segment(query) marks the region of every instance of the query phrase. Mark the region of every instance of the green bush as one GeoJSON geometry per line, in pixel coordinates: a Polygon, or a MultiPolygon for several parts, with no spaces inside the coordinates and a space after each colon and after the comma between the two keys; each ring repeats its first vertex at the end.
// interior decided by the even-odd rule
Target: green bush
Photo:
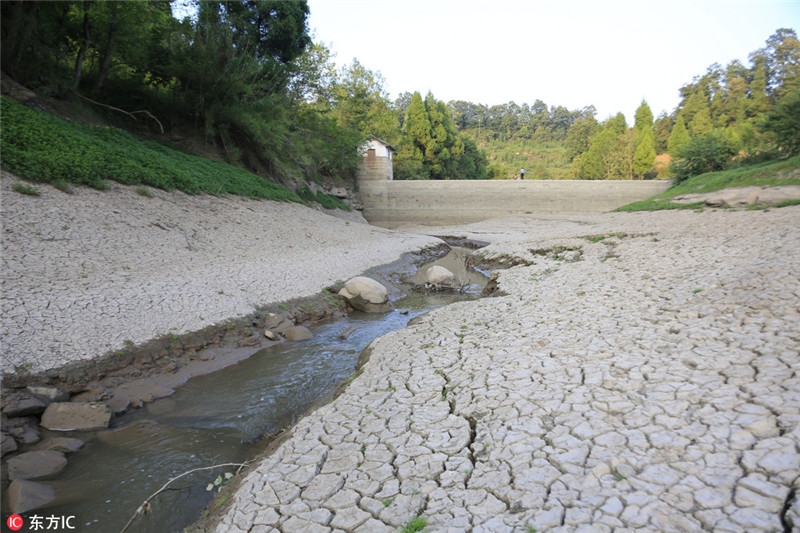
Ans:
{"type": "Polygon", "coordinates": [[[674,179],[674,186],[679,184],[691,177],[710,172],[723,170],[736,153],[735,148],[727,137],[721,132],[712,131],[705,135],[698,135],[691,138],[678,154],[679,159],[672,162],[670,169],[674,179]]]}

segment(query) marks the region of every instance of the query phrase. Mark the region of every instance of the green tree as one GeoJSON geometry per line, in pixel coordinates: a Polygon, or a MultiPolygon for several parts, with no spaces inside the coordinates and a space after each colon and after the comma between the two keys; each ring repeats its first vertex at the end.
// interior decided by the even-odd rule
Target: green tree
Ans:
{"type": "Polygon", "coordinates": [[[655,146],[655,132],[653,122],[653,115],[647,103],[643,100],[640,105],[635,114],[634,135],[634,146],[631,170],[634,176],[641,177],[652,169],[656,155],[655,146]]]}
{"type": "Polygon", "coordinates": [[[396,115],[391,106],[387,92],[384,87],[385,81],[380,72],[374,72],[368,69],[355,58],[351,64],[343,68],[333,87],[334,110],[341,123],[360,132],[363,136],[374,135],[391,143],[395,142],[398,136],[396,115]]]}
{"type": "Polygon", "coordinates": [[[753,63],[763,64],[766,69],[766,90],[773,102],[780,100],[783,96],[800,88],[800,42],[797,37],[796,33],[793,29],[781,28],[768,38],[765,47],[751,54],[751,59],[753,63]]]}
{"type": "Polygon", "coordinates": [[[640,132],[636,132],[632,165],[632,171],[635,176],[642,177],[653,168],[653,164],[656,156],[654,135],[652,130],[645,130],[640,132]]]}
{"type": "Polygon", "coordinates": [[[244,152],[253,156],[247,158],[252,169],[262,173],[278,176],[283,173],[282,169],[292,165],[291,107],[288,101],[287,91],[292,74],[291,62],[300,56],[310,41],[307,32],[306,18],[309,11],[307,1],[285,2],[274,0],[254,0],[245,2],[198,2],[196,21],[183,21],[185,37],[176,53],[174,74],[178,81],[180,93],[194,115],[201,119],[207,136],[221,144],[232,162],[242,162],[244,152]]]}
{"type": "Polygon", "coordinates": [[[631,177],[632,135],[628,130],[623,113],[618,113],[616,116],[606,121],[592,138],[588,150],[575,159],[571,168],[572,174],[578,179],[626,179],[631,177]]]}
{"type": "Polygon", "coordinates": [[[424,100],[430,121],[431,130],[431,141],[426,150],[426,159],[431,171],[431,177],[435,179],[449,179],[455,177],[455,171],[456,163],[464,152],[464,144],[451,119],[448,111],[444,103],[436,100],[430,91],[424,100]]]}
{"type": "Polygon", "coordinates": [[[565,155],[567,161],[571,163],[578,156],[588,150],[592,137],[596,132],[599,126],[598,122],[592,114],[587,117],[577,119],[570,128],[564,142],[566,150],[565,155]]]}
{"type": "Polygon", "coordinates": [[[701,108],[694,115],[689,125],[689,130],[692,136],[700,135],[704,135],[711,131],[713,127],[709,109],[707,108],[701,108]]]}
{"type": "Polygon", "coordinates": [[[679,153],[685,145],[689,142],[690,136],[685,126],[683,117],[679,115],[673,127],[667,143],[668,153],[674,158],[678,157],[679,153]]]}
{"type": "Polygon", "coordinates": [[[395,174],[398,179],[430,179],[430,169],[425,164],[425,153],[428,146],[432,144],[430,119],[425,105],[419,92],[414,92],[408,106],[403,123],[403,135],[398,152],[394,160],[395,174]]]}
{"type": "Polygon", "coordinates": [[[760,131],[769,132],[775,135],[778,148],[786,156],[800,155],[800,90],[795,90],[794,92],[787,94],[765,118],[758,124],[760,131]]]}
{"type": "Polygon", "coordinates": [[[655,134],[654,138],[655,142],[655,149],[657,154],[662,154],[668,151],[668,140],[672,131],[673,125],[673,119],[663,111],[656,120],[655,123],[655,134]]]}

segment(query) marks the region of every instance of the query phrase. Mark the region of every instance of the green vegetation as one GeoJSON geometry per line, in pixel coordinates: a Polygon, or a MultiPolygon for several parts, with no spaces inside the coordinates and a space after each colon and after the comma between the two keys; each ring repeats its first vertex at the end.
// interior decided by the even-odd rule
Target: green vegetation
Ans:
{"type": "Polygon", "coordinates": [[[12,190],[21,194],[32,196],[40,196],[40,191],[36,188],[32,186],[24,184],[18,183],[13,185],[12,190]]]}
{"type": "Polygon", "coordinates": [[[412,533],[422,531],[426,527],[427,523],[427,519],[423,516],[416,516],[405,524],[401,530],[401,533],[412,533]]]}
{"type": "Polygon", "coordinates": [[[300,202],[300,198],[286,188],[269,182],[247,171],[221,162],[184,153],[156,141],[139,139],[122,130],[108,127],[98,127],[66,121],[48,113],[39,112],[0,96],[3,119],[3,148],[0,154],[0,164],[9,171],[30,181],[52,183],[61,180],[100,189],[107,188],[106,179],[132,185],[146,185],[166,190],[178,189],[190,194],[234,194],[248,197],[300,202]]]}
{"type": "Polygon", "coordinates": [[[675,186],[693,176],[715,171],[723,170],[736,152],[732,141],[719,131],[710,131],[710,132],[691,137],[678,153],[679,160],[672,162],[671,169],[675,186]]]}
{"type": "Polygon", "coordinates": [[[297,191],[297,195],[304,201],[308,203],[315,202],[327,209],[340,209],[350,211],[350,207],[339,199],[321,191],[313,192],[306,186],[297,191]]]}
{"type": "Polygon", "coordinates": [[[647,179],[667,176],[669,156],[680,158],[681,151],[692,138],[710,135],[716,139],[723,138],[730,149],[726,164],[734,154],[770,154],[774,158],[783,158],[800,153],[800,59],[800,43],[793,29],[778,29],[766,42],[764,47],[750,54],[750,66],[734,60],[725,69],[715,62],[706,72],[680,88],[681,102],[672,113],[662,113],[655,120],[645,100],[637,109],[634,127],[627,126],[624,115],[618,114],[598,123],[593,105],[580,110],[569,110],[536,100],[533,105],[510,103],[490,107],[461,101],[450,102],[448,106],[459,130],[475,139],[476,144],[488,153],[493,177],[508,179],[524,167],[527,179],[647,179]]]}
{"type": "MultiPolygon", "coordinates": [[[[175,132],[219,149],[228,162],[259,176],[236,175],[216,162],[191,162],[191,170],[160,157],[157,142],[146,147],[155,158],[142,168],[142,179],[121,164],[134,150],[123,133],[112,129],[90,135],[78,128],[58,128],[62,140],[81,145],[68,147],[49,146],[65,153],[70,148],[84,152],[80,161],[60,164],[56,155],[33,162],[26,169],[30,179],[46,180],[63,171],[65,181],[101,188],[104,179],[217,194],[226,192],[256,197],[283,197],[297,201],[292,195],[258,182],[279,182],[293,187],[306,181],[353,179],[358,160],[357,148],[363,134],[343,123],[331,110],[312,105],[323,84],[331,85],[319,63],[309,59],[315,52],[306,26],[309,9],[306,1],[255,0],[250,2],[203,1],[190,3],[196,15],[180,21],[172,16],[171,1],[97,2],[75,0],[58,2],[2,2],[1,8],[3,74],[35,91],[39,97],[52,98],[56,108],[74,110],[79,119],[112,124],[152,136],[175,132]],[[111,163],[96,153],[121,140],[125,145],[124,154],[112,153],[111,163]],[[227,175],[214,184],[196,171],[206,175],[221,171],[227,175]],[[87,169],[94,165],[103,166],[95,172],[87,169]],[[44,161],[42,170],[32,168],[44,161]]],[[[11,131],[3,131],[3,144],[14,138],[11,131]]],[[[4,117],[4,128],[16,118],[4,117]]],[[[39,142],[43,131],[31,132],[39,142]]]]}
{"type": "MultiPolygon", "coordinates": [[[[693,176],[672,187],[663,193],[647,200],[631,203],[616,210],[619,211],[632,211],[674,209],[695,209],[702,206],[702,203],[684,204],[675,204],[670,202],[671,198],[682,195],[698,193],[699,194],[712,192],[731,187],[756,186],[800,185],[800,155],[784,160],[774,160],[747,166],[693,176]]],[[[793,202],[784,205],[792,205],[793,202]]]]}
{"type": "Polygon", "coordinates": [[[715,63],[680,89],[681,101],[676,110],[655,117],[643,99],[631,127],[621,113],[598,121],[594,106],[571,110],[535,99],[531,105],[511,103],[490,106],[462,101],[440,102],[431,93],[405,92],[391,102],[382,76],[356,61],[339,68],[328,48],[312,41],[308,33],[308,1],[256,0],[241,2],[187,0],[194,16],[176,20],[169,1],[107,2],[67,0],[58,2],[0,2],[3,74],[38,93],[34,104],[54,102],[57,109],[78,109],[74,114],[98,124],[113,124],[149,139],[171,133],[209,147],[236,168],[195,157],[117,129],[61,121],[29,108],[3,101],[2,165],[27,179],[51,183],[66,191],[75,183],[103,189],[107,180],[192,193],[229,194],[294,201],[317,202],[326,207],[343,207],[338,199],[318,192],[313,183],[346,183],[353,180],[360,160],[357,147],[372,134],[395,146],[395,179],[508,179],[525,168],[526,179],[649,179],[667,176],[669,158],[678,159],[674,171],[679,180],[727,165],[733,155],[787,157],[800,151],[800,43],[793,29],[778,29],[744,64],[736,60],[724,67],[715,63]],[[720,141],[719,163],[708,166],[709,138],[720,141]],[[701,153],[698,162],[688,155],[689,147],[701,153]]]}

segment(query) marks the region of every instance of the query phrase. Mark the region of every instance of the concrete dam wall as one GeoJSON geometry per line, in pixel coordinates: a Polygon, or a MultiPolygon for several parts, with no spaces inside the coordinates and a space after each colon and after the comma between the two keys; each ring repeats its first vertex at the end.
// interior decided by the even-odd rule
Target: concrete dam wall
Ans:
{"type": "Polygon", "coordinates": [[[504,180],[393,181],[380,179],[363,179],[358,181],[364,209],[363,215],[371,224],[389,228],[407,224],[443,225],[468,223],[506,215],[519,214],[579,214],[607,212],[632,202],[646,199],[663,192],[670,186],[671,181],[589,180],[528,180],[524,181],[504,180]]]}

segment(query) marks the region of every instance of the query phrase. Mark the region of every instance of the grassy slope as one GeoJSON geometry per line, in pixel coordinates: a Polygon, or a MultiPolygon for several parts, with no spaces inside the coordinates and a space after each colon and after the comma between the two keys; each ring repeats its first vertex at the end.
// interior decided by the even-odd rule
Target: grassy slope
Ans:
{"type": "Polygon", "coordinates": [[[70,184],[84,185],[98,189],[107,189],[106,179],[129,185],[145,185],[166,190],[178,189],[189,194],[237,195],[252,198],[307,203],[314,200],[328,207],[348,208],[334,197],[320,193],[316,195],[304,189],[300,195],[245,170],[222,162],[189,154],[162,143],[138,138],[118,128],[92,126],[68,121],[47,113],[34,110],[2,96],[0,103],[2,114],[2,149],[0,153],[0,165],[8,171],[29,181],[50,183],[66,190],[70,184]]]}
{"type": "Polygon", "coordinates": [[[720,190],[731,187],[758,186],[800,185],[800,172],[795,171],[800,168],[800,155],[786,160],[776,160],[729,170],[708,173],[696,176],[685,181],[650,199],[634,203],[621,207],[616,211],[631,211],[696,208],[703,203],[689,204],[676,204],[669,201],[673,197],[687,194],[706,193],[720,190]]]}

